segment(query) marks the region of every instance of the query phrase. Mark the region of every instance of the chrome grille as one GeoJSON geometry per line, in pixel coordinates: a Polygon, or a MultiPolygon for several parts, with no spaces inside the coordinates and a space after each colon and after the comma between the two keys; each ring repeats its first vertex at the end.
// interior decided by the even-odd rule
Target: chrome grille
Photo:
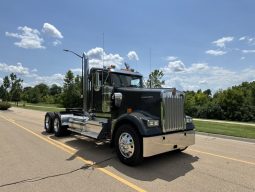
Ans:
{"type": "Polygon", "coordinates": [[[176,92],[174,95],[172,90],[164,90],[162,93],[161,112],[161,122],[163,130],[163,132],[168,132],[181,130],[185,129],[185,122],[184,117],[185,119],[184,112],[184,94],[180,92],[176,92]]]}

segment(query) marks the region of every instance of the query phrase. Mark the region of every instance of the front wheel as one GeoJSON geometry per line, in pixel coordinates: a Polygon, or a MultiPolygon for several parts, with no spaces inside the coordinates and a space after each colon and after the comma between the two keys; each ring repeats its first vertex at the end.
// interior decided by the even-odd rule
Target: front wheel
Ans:
{"type": "Polygon", "coordinates": [[[142,154],[142,143],[139,135],[136,129],[132,126],[127,124],[120,126],[117,131],[115,138],[115,145],[117,154],[121,162],[128,165],[136,165],[142,162],[143,159],[142,154]]]}

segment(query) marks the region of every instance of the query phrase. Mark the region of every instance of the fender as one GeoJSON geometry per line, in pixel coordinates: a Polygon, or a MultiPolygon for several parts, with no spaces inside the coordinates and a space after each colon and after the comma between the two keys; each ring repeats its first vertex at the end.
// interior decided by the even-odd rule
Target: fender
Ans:
{"type": "Polygon", "coordinates": [[[150,136],[162,134],[161,128],[159,126],[157,127],[147,127],[147,123],[146,125],[147,120],[152,119],[152,117],[145,114],[141,111],[137,111],[135,112],[122,114],[121,116],[114,120],[113,119],[112,129],[112,133],[114,134],[117,128],[121,125],[127,123],[134,125],[137,129],[141,136],[150,136]]]}

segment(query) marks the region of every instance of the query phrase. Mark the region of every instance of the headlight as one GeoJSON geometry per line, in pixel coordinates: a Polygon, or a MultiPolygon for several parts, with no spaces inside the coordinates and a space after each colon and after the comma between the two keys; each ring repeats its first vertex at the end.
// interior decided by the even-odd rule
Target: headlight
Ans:
{"type": "Polygon", "coordinates": [[[192,117],[186,116],[186,123],[192,123],[193,121],[192,117]]]}
{"type": "Polygon", "coordinates": [[[154,127],[159,126],[159,120],[147,120],[147,126],[150,127],[154,127]]]}

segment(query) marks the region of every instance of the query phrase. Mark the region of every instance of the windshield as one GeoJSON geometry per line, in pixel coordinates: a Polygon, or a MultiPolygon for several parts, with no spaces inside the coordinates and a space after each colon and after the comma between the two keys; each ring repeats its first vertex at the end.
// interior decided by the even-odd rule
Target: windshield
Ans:
{"type": "Polygon", "coordinates": [[[142,77],[140,76],[129,75],[123,74],[112,73],[111,76],[112,81],[112,85],[115,87],[131,87],[142,88],[142,77]]]}

